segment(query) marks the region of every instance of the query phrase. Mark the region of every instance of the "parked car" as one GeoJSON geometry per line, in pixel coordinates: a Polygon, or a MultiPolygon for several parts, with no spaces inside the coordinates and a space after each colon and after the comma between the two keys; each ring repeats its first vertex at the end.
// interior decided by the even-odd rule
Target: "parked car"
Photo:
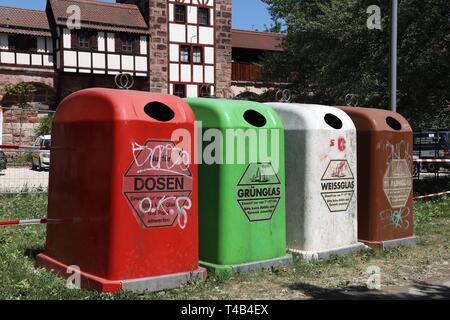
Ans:
{"type": "Polygon", "coordinates": [[[7,159],[6,154],[2,151],[0,149],[0,172],[7,169],[7,159]]]}
{"type": "MultiPolygon", "coordinates": [[[[414,132],[414,155],[420,159],[450,159],[450,131],[444,130],[423,130],[425,131],[414,132]]],[[[449,169],[450,165],[445,163],[441,164],[437,163],[426,163],[422,165],[422,168],[431,173],[438,172],[441,167],[449,169]]]]}
{"type": "MultiPolygon", "coordinates": [[[[50,150],[40,150],[32,153],[32,170],[37,170],[41,171],[45,169],[49,169],[50,167],[50,150]]],[[[50,148],[51,144],[51,137],[50,135],[47,135],[43,136],[37,137],[34,147],[39,148],[50,148]]]]}

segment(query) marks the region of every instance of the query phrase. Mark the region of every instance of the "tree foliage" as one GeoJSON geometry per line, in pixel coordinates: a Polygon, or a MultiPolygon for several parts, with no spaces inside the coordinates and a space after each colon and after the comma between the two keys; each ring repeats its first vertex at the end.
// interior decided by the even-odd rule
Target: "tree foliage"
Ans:
{"type": "MultiPolygon", "coordinates": [[[[340,105],[345,104],[345,96],[350,93],[358,96],[359,105],[380,108],[389,108],[390,32],[390,1],[356,0],[262,0],[267,3],[274,19],[283,19],[287,27],[287,34],[284,44],[285,51],[282,56],[269,54],[265,58],[263,64],[264,75],[268,77],[294,75],[294,80],[291,87],[300,102],[340,105]],[[378,5],[381,9],[381,30],[376,29],[372,30],[367,27],[368,15],[367,10],[370,5],[378,5]]],[[[421,0],[399,0],[398,39],[398,110],[409,119],[416,128],[432,126],[446,127],[450,125],[449,112],[443,112],[442,108],[450,103],[450,1],[446,0],[425,1],[421,0]]]]}
{"type": "Polygon", "coordinates": [[[47,116],[43,117],[39,120],[39,125],[36,129],[34,133],[36,138],[40,136],[46,135],[50,135],[51,133],[52,126],[53,120],[53,114],[48,114],[47,116]]]}
{"type": "Polygon", "coordinates": [[[36,92],[36,88],[33,84],[29,83],[22,83],[15,85],[7,84],[4,89],[6,94],[17,98],[17,103],[20,108],[28,108],[30,105],[30,95],[35,92],[36,92]]]}

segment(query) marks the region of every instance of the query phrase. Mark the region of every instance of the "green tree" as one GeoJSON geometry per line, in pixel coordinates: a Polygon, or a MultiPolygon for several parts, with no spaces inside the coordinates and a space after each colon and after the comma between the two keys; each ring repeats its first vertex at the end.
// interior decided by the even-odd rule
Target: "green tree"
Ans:
{"type": "Polygon", "coordinates": [[[278,33],[282,33],[283,31],[283,23],[278,19],[274,17],[273,16],[271,24],[269,26],[267,25],[264,26],[265,30],[265,32],[278,33]]]}
{"type": "MultiPolygon", "coordinates": [[[[262,0],[267,3],[274,19],[283,19],[287,26],[287,34],[284,44],[285,51],[282,57],[267,55],[263,64],[264,76],[269,77],[290,74],[293,81],[291,88],[298,100],[303,102],[341,105],[345,103],[345,96],[350,93],[358,96],[359,105],[380,108],[389,108],[390,14],[390,1],[356,0],[262,0]],[[376,29],[372,30],[367,27],[368,15],[367,10],[370,5],[378,5],[381,9],[381,30],[376,29]]],[[[450,100],[450,1],[446,0],[425,1],[421,0],[399,0],[398,93],[398,110],[409,119],[416,128],[431,126],[450,126],[449,114],[441,111],[446,101],[450,100]]]]}
{"type": "Polygon", "coordinates": [[[36,138],[43,135],[50,135],[51,133],[52,124],[53,120],[53,114],[49,114],[46,116],[41,118],[38,126],[35,131],[35,136],[36,138]]]}
{"type": "Polygon", "coordinates": [[[36,88],[33,84],[27,83],[21,83],[16,85],[12,85],[10,84],[6,85],[4,89],[6,94],[9,95],[16,97],[18,106],[23,109],[25,108],[29,108],[30,106],[30,95],[35,92],[36,92],[36,88]]]}

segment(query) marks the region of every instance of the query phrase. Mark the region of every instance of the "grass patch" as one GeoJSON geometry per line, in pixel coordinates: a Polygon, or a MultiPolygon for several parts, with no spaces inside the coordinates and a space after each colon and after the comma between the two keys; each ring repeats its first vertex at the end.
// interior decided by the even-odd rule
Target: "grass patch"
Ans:
{"type": "MultiPolygon", "coordinates": [[[[228,277],[212,276],[204,283],[194,282],[185,287],[165,292],[146,294],[121,293],[116,295],[91,292],[83,290],[70,290],[65,287],[65,281],[52,273],[35,267],[35,255],[45,249],[45,226],[24,226],[0,228],[0,299],[98,299],[102,300],[125,299],[301,299],[321,288],[332,290],[364,286],[368,277],[366,271],[369,266],[380,266],[383,275],[382,284],[397,284],[413,279],[419,279],[433,274],[444,263],[450,263],[450,197],[435,200],[415,203],[415,213],[416,233],[423,239],[418,246],[410,248],[396,248],[384,251],[365,250],[354,256],[336,257],[324,261],[310,262],[295,258],[293,266],[275,268],[271,270],[228,277]]],[[[0,196],[0,219],[30,218],[35,219],[44,217],[47,205],[47,195],[36,195],[0,196]]]]}

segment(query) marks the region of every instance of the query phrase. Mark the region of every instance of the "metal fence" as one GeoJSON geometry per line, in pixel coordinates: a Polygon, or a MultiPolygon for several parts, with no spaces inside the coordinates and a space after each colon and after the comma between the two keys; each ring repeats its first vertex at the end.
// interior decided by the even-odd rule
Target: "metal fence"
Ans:
{"type": "Polygon", "coordinates": [[[450,179],[450,159],[417,159],[414,163],[414,178],[418,180],[437,179],[450,179]],[[428,164],[433,164],[433,170],[430,170],[431,166],[428,164]]]}
{"type": "MultiPolygon", "coordinates": [[[[17,107],[6,108],[0,108],[0,194],[9,194],[40,193],[47,192],[48,187],[49,171],[50,151],[49,146],[41,144],[36,144],[38,136],[42,133],[42,127],[46,119],[48,124],[48,117],[52,118],[54,111],[33,109],[22,109],[17,107]]],[[[445,163],[439,164],[439,170],[431,172],[424,167],[428,163],[414,162],[414,177],[418,180],[448,180],[450,177],[449,163],[445,163]]]]}
{"type": "Polygon", "coordinates": [[[0,108],[0,194],[38,193],[47,192],[48,186],[50,155],[50,137],[42,136],[47,133],[54,111],[32,109],[10,108],[0,108]]]}

